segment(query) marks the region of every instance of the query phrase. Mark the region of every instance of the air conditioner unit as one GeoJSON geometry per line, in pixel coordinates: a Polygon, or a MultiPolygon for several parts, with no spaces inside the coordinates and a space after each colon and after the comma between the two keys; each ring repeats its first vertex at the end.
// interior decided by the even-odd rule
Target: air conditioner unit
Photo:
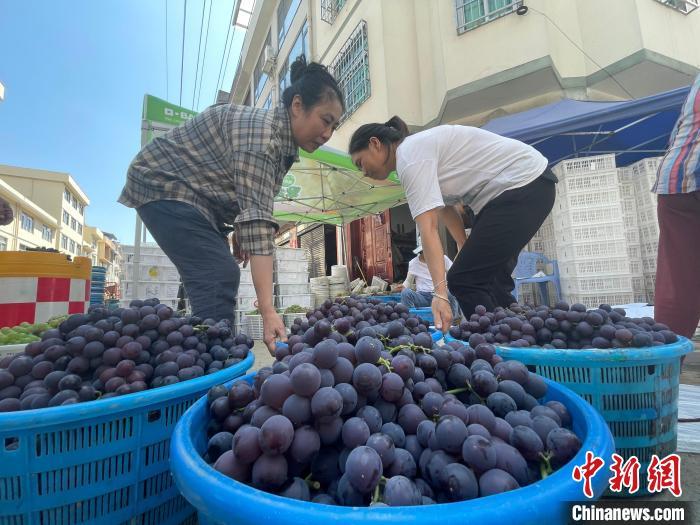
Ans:
{"type": "Polygon", "coordinates": [[[271,45],[266,45],[263,50],[263,62],[262,71],[268,75],[272,75],[273,74],[276,62],[276,55],[274,49],[271,45]]]}

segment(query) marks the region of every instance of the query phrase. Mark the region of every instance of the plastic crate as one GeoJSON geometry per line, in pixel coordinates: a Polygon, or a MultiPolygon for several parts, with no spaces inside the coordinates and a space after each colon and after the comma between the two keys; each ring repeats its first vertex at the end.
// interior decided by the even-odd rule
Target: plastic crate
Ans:
{"type": "Polygon", "coordinates": [[[252,277],[252,273],[249,267],[245,269],[241,268],[240,273],[240,284],[252,284],[253,282],[252,277]]]}
{"type": "MultiPolygon", "coordinates": [[[[171,444],[171,470],[176,484],[185,498],[198,510],[199,524],[206,525],[234,523],[238,525],[296,525],[303,523],[314,525],[337,523],[436,525],[462,525],[471,521],[483,525],[501,525],[505,523],[560,523],[567,502],[580,500],[582,496],[582,485],[572,480],[574,466],[584,464],[587,450],[608,461],[614,449],[612,437],[604,421],[594,409],[571,391],[549,380],[545,380],[549,389],[543,401],[555,400],[565,404],[573,419],[573,430],[582,441],[581,450],[571,461],[543,480],[532,485],[502,494],[449,504],[395,508],[340,507],[294,500],[261,491],[233,480],[211,468],[202,458],[207,446],[206,430],[209,419],[206,398],[201,399],[185,414],[176,427],[171,444]]],[[[592,480],[594,499],[598,499],[608,485],[609,473],[601,471],[592,480]]],[[[237,380],[253,382],[254,373],[237,380]]]]}
{"type": "Polygon", "coordinates": [[[310,308],[313,306],[314,296],[313,294],[301,294],[297,295],[277,295],[275,298],[277,308],[284,309],[294,305],[297,305],[306,308],[310,308]]]}
{"type": "MultiPolygon", "coordinates": [[[[180,277],[176,267],[171,264],[169,265],[157,265],[141,263],[139,266],[138,280],[145,281],[161,281],[159,282],[179,281],[180,277]]],[[[135,277],[135,265],[131,264],[126,264],[124,270],[125,280],[133,280],[135,277]]]]}
{"type": "Polygon", "coordinates": [[[280,261],[286,261],[290,260],[301,261],[307,261],[308,258],[306,250],[297,248],[276,247],[275,252],[275,260],[279,262],[280,261]]]}
{"type": "Polygon", "coordinates": [[[285,313],[282,315],[284,324],[287,328],[291,328],[294,324],[294,320],[298,318],[302,319],[306,319],[306,313],[285,313]]]}
{"type": "Polygon", "coordinates": [[[133,282],[127,281],[123,283],[123,298],[128,299],[141,299],[155,297],[162,299],[172,299],[177,298],[180,286],[179,282],[139,282],[135,287],[133,282]]]}
{"type": "Polygon", "coordinates": [[[615,275],[604,275],[597,277],[588,277],[586,278],[561,276],[561,285],[564,293],[577,294],[588,294],[599,293],[606,294],[619,292],[624,293],[628,293],[632,291],[632,280],[630,274],[623,275],[625,276],[615,275]]]}
{"type": "MultiPolygon", "coordinates": [[[[626,459],[636,456],[641,464],[641,472],[645,472],[652,456],[657,455],[661,458],[676,451],[678,408],[678,390],[680,379],[680,358],[693,350],[693,343],[682,337],[674,344],[646,348],[570,350],[543,349],[538,347],[518,348],[497,347],[497,353],[505,360],[517,360],[529,366],[530,370],[570,388],[593,406],[607,422],[614,437],[617,452],[626,459]]],[[[637,495],[645,495],[646,487],[643,483],[637,495]]]]}
{"type": "Polygon", "coordinates": [[[384,303],[392,302],[393,301],[399,303],[401,299],[401,295],[399,294],[392,294],[388,295],[383,295],[369,296],[368,299],[372,300],[376,300],[381,302],[384,303]]]}
{"type": "Polygon", "coordinates": [[[255,286],[251,283],[246,283],[240,282],[238,290],[238,296],[256,296],[255,286]]]}
{"type": "Polygon", "coordinates": [[[263,321],[261,315],[244,315],[244,324],[242,328],[244,333],[250,337],[255,340],[263,340],[263,321]]]}
{"type": "Polygon", "coordinates": [[[223,371],[174,385],[114,398],[66,406],[0,414],[0,523],[16,525],[85,523],[112,525],[120,523],[138,523],[144,525],[180,524],[192,518],[194,510],[179,494],[172,481],[168,464],[171,435],[178,420],[190,406],[213,386],[240,376],[252,367],[255,356],[251,351],[245,360],[223,371]]]}
{"type": "Polygon", "coordinates": [[[408,313],[415,315],[424,320],[433,324],[434,318],[431,307],[425,307],[423,308],[410,308],[408,313]]]}
{"type": "Polygon", "coordinates": [[[292,295],[309,294],[310,289],[308,283],[303,283],[299,284],[275,284],[275,294],[282,296],[292,295]]]}
{"type": "Polygon", "coordinates": [[[564,293],[564,299],[571,304],[579,303],[584,305],[588,308],[596,308],[602,304],[629,304],[633,302],[634,296],[633,292],[630,290],[629,292],[621,293],[599,294],[596,293],[588,294],[564,293]]]}
{"type": "MultiPolygon", "coordinates": [[[[173,266],[173,264],[167,256],[163,254],[159,255],[148,255],[141,253],[139,259],[139,265],[173,266]]],[[[124,255],[124,266],[129,265],[134,263],[135,258],[135,254],[132,253],[124,255]]]]}
{"type": "Polygon", "coordinates": [[[282,284],[309,284],[309,276],[308,271],[304,270],[294,271],[290,270],[288,271],[277,271],[275,274],[275,282],[282,284]]]}
{"type": "Polygon", "coordinates": [[[308,278],[308,271],[309,263],[305,260],[281,260],[277,259],[275,262],[275,272],[303,272],[307,273],[307,280],[308,278]]]}
{"type": "Polygon", "coordinates": [[[236,310],[242,310],[248,312],[257,309],[257,296],[241,296],[239,295],[236,299],[236,310]]]}

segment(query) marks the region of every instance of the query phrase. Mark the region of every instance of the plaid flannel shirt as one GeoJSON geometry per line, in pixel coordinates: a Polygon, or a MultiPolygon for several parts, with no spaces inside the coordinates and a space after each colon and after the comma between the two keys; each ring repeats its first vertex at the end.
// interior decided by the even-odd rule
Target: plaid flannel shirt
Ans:
{"type": "Polygon", "coordinates": [[[127,181],[119,198],[119,203],[135,208],[156,200],[174,200],[190,204],[203,214],[215,228],[223,233],[235,228],[241,247],[252,255],[272,255],[274,248],[274,236],[278,226],[272,217],[274,198],[279,191],[284,176],[297,158],[298,150],[293,138],[288,112],[282,106],[269,110],[226,104],[213,106],[160,137],[156,137],[139,152],[128,169],[127,181]]]}

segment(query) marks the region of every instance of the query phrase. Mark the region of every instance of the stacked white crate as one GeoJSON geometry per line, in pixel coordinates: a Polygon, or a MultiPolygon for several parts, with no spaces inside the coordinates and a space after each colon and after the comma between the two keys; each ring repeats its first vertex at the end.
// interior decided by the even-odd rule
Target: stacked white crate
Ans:
{"type": "Polygon", "coordinates": [[[275,254],[275,302],[278,309],[285,309],[294,305],[309,308],[313,305],[313,299],[309,287],[309,265],[307,253],[304,249],[277,247],[275,254]]]}
{"type": "Polygon", "coordinates": [[[137,276],[134,261],[136,248],[132,245],[122,245],[123,260],[122,267],[123,275],[121,281],[122,304],[127,305],[132,300],[156,297],[163,303],[174,308],[177,307],[180,282],[180,276],[175,266],[156,243],[145,243],[140,246],[139,268],[137,276]]]}
{"type": "Polygon", "coordinates": [[[244,268],[240,265],[240,276],[239,285],[234,314],[234,333],[248,332],[245,325],[246,321],[245,314],[253,310],[257,309],[257,299],[252,279],[250,263],[244,268]]]}
{"type": "Polygon", "coordinates": [[[634,174],[631,167],[618,168],[618,178],[622,201],[622,207],[627,243],[627,250],[630,263],[630,271],[632,278],[632,286],[634,297],[632,302],[639,303],[646,303],[649,299],[647,293],[642,270],[641,245],[640,246],[637,202],[635,194],[635,187],[634,174]]]}
{"type": "Polygon", "coordinates": [[[553,169],[561,181],[557,185],[557,197],[552,213],[556,250],[564,299],[594,307],[602,303],[615,304],[626,304],[633,301],[632,277],[627,249],[628,244],[622,208],[622,200],[614,155],[604,155],[563,161],[553,169]]]}
{"type": "Polygon", "coordinates": [[[650,191],[656,180],[656,174],[661,157],[654,157],[641,160],[629,167],[633,177],[637,210],[641,253],[642,269],[648,301],[653,302],[659,234],[657,210],[657,196],[650,191]]]}

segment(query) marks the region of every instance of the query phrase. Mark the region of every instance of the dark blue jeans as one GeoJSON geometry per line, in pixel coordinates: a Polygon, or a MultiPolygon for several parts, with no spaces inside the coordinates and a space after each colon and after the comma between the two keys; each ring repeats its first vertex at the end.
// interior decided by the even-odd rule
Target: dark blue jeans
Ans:
{"type": "Polygon", "coordinates": [[[191,205],[171,200],[162,200],[149,203],[138,208],[137,212],[157,243],[175,265],[181,277],[191,304],[193,314],[204,319],[211,318],[217,321],[223,319],[233,320],[235,303],[240,280],[240,270],[231,253],[227,238],[220,232],[198,211],[191,205]]]}

